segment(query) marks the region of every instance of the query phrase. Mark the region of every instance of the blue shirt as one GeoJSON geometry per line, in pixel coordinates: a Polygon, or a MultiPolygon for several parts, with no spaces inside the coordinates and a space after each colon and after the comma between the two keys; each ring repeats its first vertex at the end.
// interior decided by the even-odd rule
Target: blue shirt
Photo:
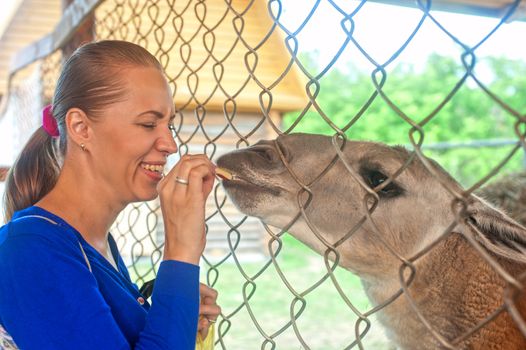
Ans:
{"type": "Polygon", "coordinates": [[[0,229],[0,322],[21,349],[168,349],[195,350],[199,305],[199,266],[172,260],[164,261],[160,264],[150,306],[147,302],[141,305],[141,294],[133,283],[110,235],[109,244],[118,266],[118,271],[100,254],[82,238],[81,234],[59,217],[37,207],[31,207],[15,213],[11,221],[0,229]],[[80,242],[91,266],[91,272],[78,242],[80,242]],[[26,217],[30,215],[44,216],[52,221],[37,217],[26,217]]]}

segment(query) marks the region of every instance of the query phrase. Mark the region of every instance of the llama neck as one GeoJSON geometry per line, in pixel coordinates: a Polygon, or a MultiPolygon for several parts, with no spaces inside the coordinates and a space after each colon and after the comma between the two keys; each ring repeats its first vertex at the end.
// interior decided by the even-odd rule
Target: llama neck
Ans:
{"type": "MultiPolygon", "coordinates": [[[[427,254],[415,262],[416,274],[408,289],[409,294],[417,307],[418,313],[413,309],[406,295],[402,294],[393,302],[378,313],[378,319],[386,326],[388,335],[404,349],[441,348],[439,342],[421,320],[419,315],[425,318],[438,333],[448,340],[452,340],[468,330],[501,305],[503,289],[502,283],[491,267],[486,264],[464,238],[457,234],[452,234],[441,242],[427,254]]],[[[374,305],[381,305],[401,288],[399,276],[397,272],[391,279],[377,283],[363,282],[367,293],[374,305]]]]}

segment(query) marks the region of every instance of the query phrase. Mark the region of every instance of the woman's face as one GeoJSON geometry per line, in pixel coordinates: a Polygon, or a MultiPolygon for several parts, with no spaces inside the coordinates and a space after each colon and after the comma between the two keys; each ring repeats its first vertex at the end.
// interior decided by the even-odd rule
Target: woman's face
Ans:
{"type": "Polygon", "coordinates": [[[177,151],[177,147],[172,135],[172,125],[174,114],[174,108],[171,92],[166,80],[160,71],[154,68],[142,67],[133,67],[120,72],[125,80],[125,88],[127,92],[123,101],[114,103],[103,111],[103,115],[92,123],[93,133],[89,151],[93,154],[92,163],[95,179],[105,192],[115,200],[125,204],[138,201],[151,200],[157,196],[156,186],[162,177],[163,170],[168,155],[177,151]]]}

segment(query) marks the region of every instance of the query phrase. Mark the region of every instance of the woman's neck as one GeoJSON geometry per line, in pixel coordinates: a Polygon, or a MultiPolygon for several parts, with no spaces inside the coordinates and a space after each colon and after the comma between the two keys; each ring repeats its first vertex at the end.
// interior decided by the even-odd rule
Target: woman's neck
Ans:
{"type": "Polygon", "coordinates": [[[116,219],[118,214],[124,209],[125,205],[114,200],[98,190],[94,181],[90,180],[89,175],[80,177],[78,176],[79,172],[74,171],[68,167],[64,167],[54,188],[36,204],[38,206],[62,218],[78,231],[88,243],[105,256],[107,255],[107,238],[110,227],[116,219]]]}

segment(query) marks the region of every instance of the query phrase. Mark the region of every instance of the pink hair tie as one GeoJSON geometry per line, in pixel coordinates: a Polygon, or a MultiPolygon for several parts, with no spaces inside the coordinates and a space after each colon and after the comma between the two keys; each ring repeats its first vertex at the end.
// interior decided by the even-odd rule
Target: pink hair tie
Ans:
{"type": "Polygon", "coordinates": [[[53,116],[52,111],[52,105],[47,105],[43,110],[42,112],[43,116],[43,127],[46,132],[52,137],[58,137],[59,135],[59,131],[58,126],[56,120],[53,116]]]}

